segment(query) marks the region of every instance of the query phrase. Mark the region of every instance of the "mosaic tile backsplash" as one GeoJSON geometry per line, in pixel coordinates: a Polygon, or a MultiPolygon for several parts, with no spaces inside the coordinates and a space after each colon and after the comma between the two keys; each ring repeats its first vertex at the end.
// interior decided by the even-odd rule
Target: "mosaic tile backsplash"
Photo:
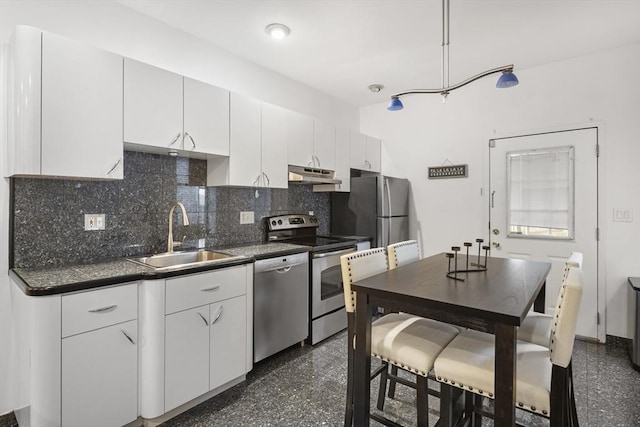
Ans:
{"type": "Polygon", "coordinates": [[[320,221],[319,233],[328,233],[330,229],[330,193],[314,193],[311,186],[293,185],[286,189],[276,189],[228,187],[206,187],[206,161],[201,160],[125,151],[124,160],[124,179],[120,181],[86,181],[28,178],[13,178],[13,266],[27,268],[84,263],[166,251],[169,209],[177,200],[185,205],[190,225],[184,228],[179,208],[174,211],[173,240],[184,240],[184,247],[220,247],[264,241],[265,232],[263,217],[288,213],[307,213],[312,210],[320,221]],[[105,214],[106,229],[99,231],[84,231],[84,214],[105,214]],[[240,224],[240,211],[255,211],[255,224],[240,224]]]}

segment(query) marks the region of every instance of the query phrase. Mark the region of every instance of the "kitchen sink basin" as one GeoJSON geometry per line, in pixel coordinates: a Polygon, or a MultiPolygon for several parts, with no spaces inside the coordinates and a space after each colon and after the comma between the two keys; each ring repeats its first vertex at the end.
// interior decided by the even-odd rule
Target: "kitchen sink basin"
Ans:
{"type": "Polygon", "coordinates": [[[137,258],[130,258],[129,261],[151,267],[157,270],[162,270],[177,269],[202,265],[213,263],[225,260],[241,258],[240,256],[234,256],[223,252],[209,251],[204,251],[182,252],[175,252],[163,253],[137,258]]]}

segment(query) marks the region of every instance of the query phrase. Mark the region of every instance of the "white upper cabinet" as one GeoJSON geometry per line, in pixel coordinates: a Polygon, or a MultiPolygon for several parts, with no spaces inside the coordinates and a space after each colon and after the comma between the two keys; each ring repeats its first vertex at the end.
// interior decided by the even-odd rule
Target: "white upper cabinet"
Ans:
{"type": "Polygon", "coordinates": [[[10,98],[9,117],[9,175],[21,176],[32,175],[109,179],[121,179],[123,175],[122,113],[123,67],[123,57],[101,50],[31,27],[18,26],[10,48],[9,87],[10,98]]]}
{"type": "Polygon", "coordinates": [[[288,134],[287,138],[288,152],[288,163],[292,165],[312,167],[333,170],[335,169],[335,127],[313,118],[293,111],[288,111],[288,134]]]}
{"type": "Polygon", "coordinates": [[[370,170],[376,172],[381,172],[381,140],[368,136],[367,135],[366,146],[366,161],[370,167],[370,170]]]}
{"type": "Polygon", "coordinates": [[[229,155],[229,91],[184,76],[184,150],[210,154],[229,155]]]}
{"type": "Polygon", "coordinates": [[[288,112],[286,109],[267,103],[262,103],[262,167],[263,177],[266,181],[265,185],[271,188],[288,188],[287,142],[287,122],[288,112]]]}
{"type": "Polygon", "coordinates": [[[292,111],[288,111],[287,116],[287,135],[288,157],[288,164],[300,166],[314,166],[312,155],[313,156],[314,118],[292,111]]]}
{"type": "Polygon", "coordinates": [[[124,64],[124,137],[125,142],[157,147],[181,149],[182,137],[182,111],[183,85],[182,76],[125,57],[124,64]]]}
{"type": "Polygon", "coordinates": [[[245,186],[257,186],[261,176],[261,131],[262,110],[261,101],[251,97],[231,92],[230,101],[230,135],[229,158],[214,158],[208,160],[208,172],[207,185],[211,186],[222,185],[245,186]]]}
{"type": "Polygon", "coordinates": [[[381,172],[381,140],[353,131],[351,131],[350,151],[351,155],[351,168],[359,169],[374,172],[381,172]]]}
{"type": "Polygon", "coordinates": [[[342,183],[335,186],[335,191],[346,192],[350,192],[350,130],[343,128],[336,128],[335,146],[336,152],[336,166],[335,170],[336,174],[336,178],[340,179],[342,183]]]}
{"type": "Polygon", "coordinates": [[[169,150],[173,150],[216,155],[229,155],[229,91],[127,58],[125,58],[124,75],[124,142],[159,149],[154,151],[166,154],[169,150]]]}
{"type": "Polygon", "coordinates": [[[313,153],[316,164],[315,166],[323,169],[336,170],[336,151],[335,140],[336,142],[335,126],[330,125],[314,118],[314,149],[313,153]]]}
{"type": "Polygon", "coordinates": [[[284,109],[245,95],[231,93],[230,104],[230,154],[228,158],[214,158],[208,160],[208,171],[207,186],[223,185],[280,188],[288,188],[287,149],[287,123],[288,111],[284,109]]]}

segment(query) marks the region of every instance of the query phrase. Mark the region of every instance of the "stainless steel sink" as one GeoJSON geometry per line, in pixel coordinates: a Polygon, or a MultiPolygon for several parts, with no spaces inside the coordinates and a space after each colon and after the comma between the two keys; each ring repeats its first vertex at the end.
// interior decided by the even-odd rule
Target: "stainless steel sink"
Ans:
{"type": "Polygon", "coordinates": [[[144,257],[134,258],[130,258],[127,260],[140,264],[151,267],[157,270],[162,270],[177,269],[209,264],[225,260],[243,258],[240,256],[235,256],[221,252],[211,251],[195,251],[193,252],[176,252],[162,253],[144,257]]]}

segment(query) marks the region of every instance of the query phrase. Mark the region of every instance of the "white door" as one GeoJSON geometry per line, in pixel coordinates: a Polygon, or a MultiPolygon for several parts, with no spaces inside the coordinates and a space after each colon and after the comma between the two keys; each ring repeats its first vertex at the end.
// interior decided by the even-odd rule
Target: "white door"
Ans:
{"type": "Polygon", "coordinates": [[[597,231],[598,225],[597,128],[581,129],[490,140],[490,223],[491,255],[496,257],[529,259],[552,262],[552,268],[546,283],[546,313],[552,315],[558,293],[565,261],[574,250],[584,254],[583,266],[585,284],[576,334],[583,337],[604,340],[604,325],[598,326],[598,252],[597,231]]]}

